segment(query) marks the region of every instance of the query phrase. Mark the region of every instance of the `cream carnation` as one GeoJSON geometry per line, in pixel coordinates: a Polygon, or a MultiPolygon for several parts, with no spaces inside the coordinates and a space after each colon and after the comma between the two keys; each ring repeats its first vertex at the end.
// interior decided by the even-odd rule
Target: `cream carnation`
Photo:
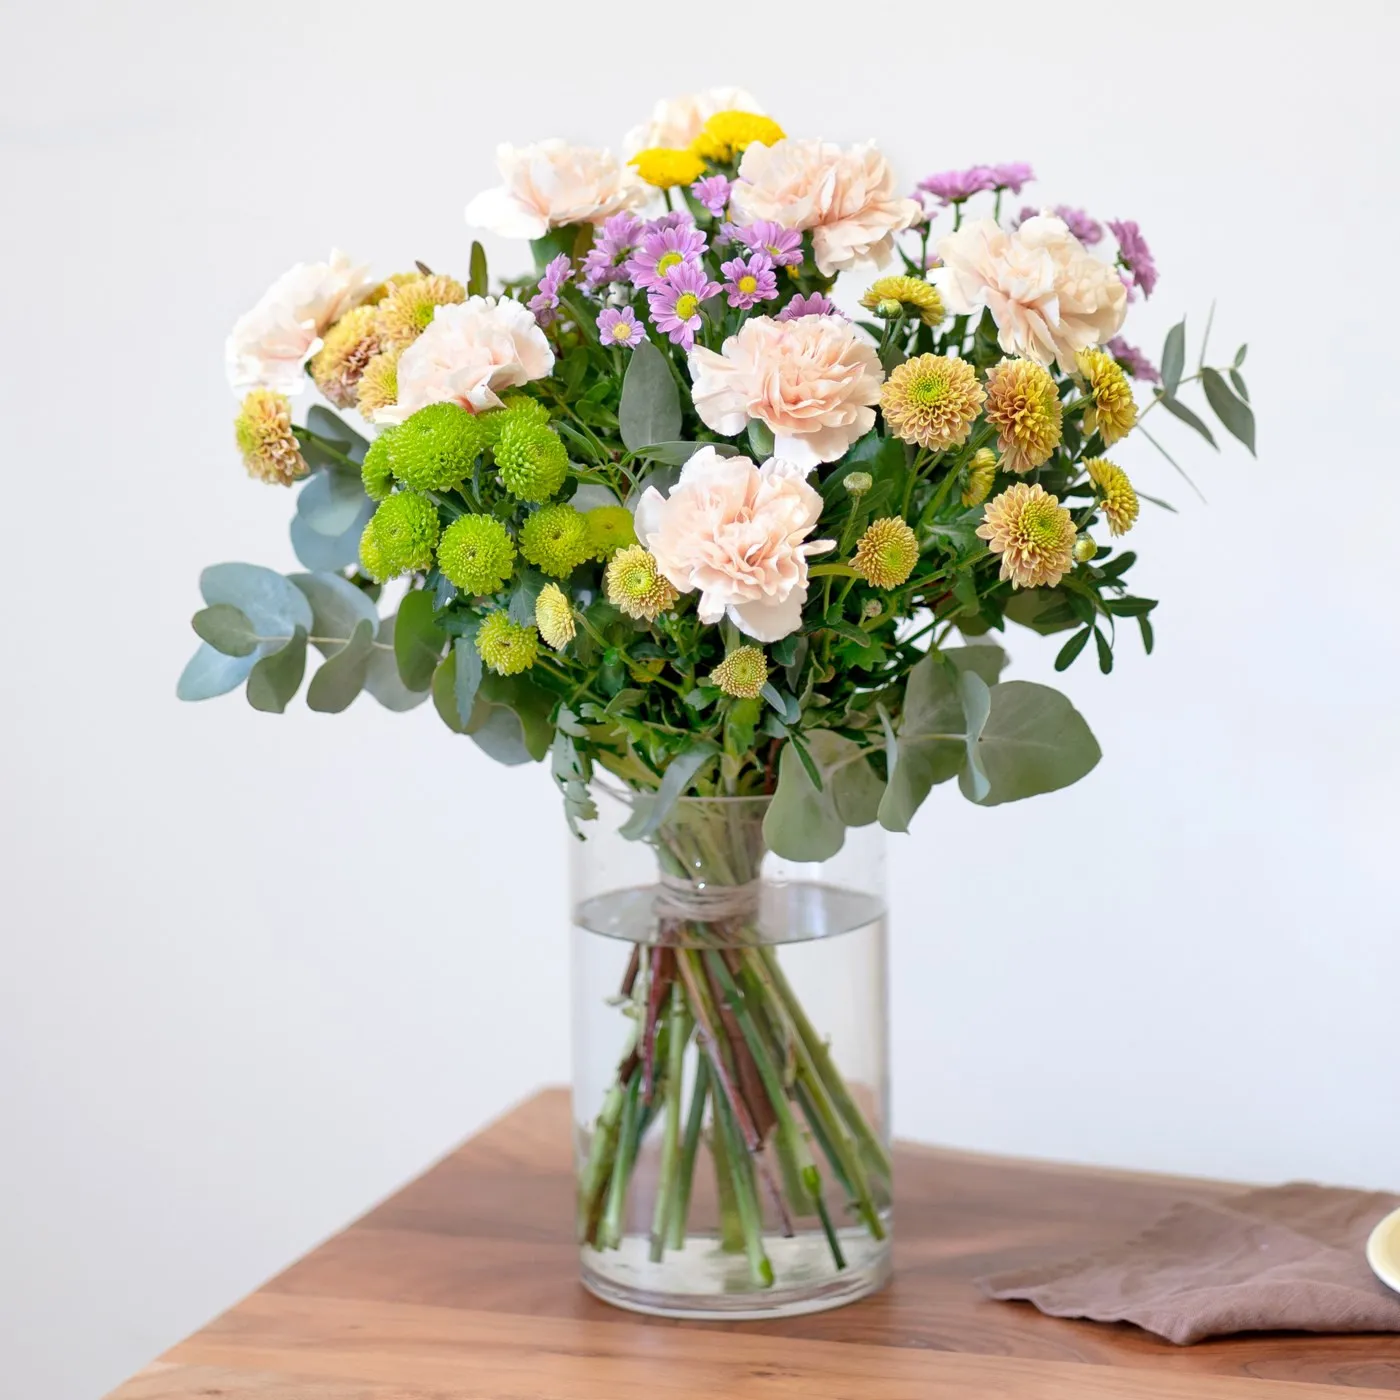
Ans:
{"type": "Polygon", "coordinates": [[[438,306],[433,320],[397,361],[397,403],[378,408],[373,415],[377,423],[399,423],[429,403],[454,402],[474,412],[503,406],[499,392],[551,374],[555,356],[531,312],[515,299],[473,296],[463,303],[438,306]]]}
{"type": "Polygon", "coordinates": [[[774,432],[775,455],[808,470],[819,463],[836,460],[873,426],[884,375],[875,349],[864,332],[841,316],[803,316],[785,322],[754,316],[724,342],[721,354],[698,346],[692,350],[689,361],[695,409],[706,426],[725,436],[739,435],[756,418],[774,432]]]}
{"type": "Polygon", "coordinates": [[[1057,360],[1063,370],[1074,371],[1076,352],[1105,342],[1118,332],[1126,315],[1127,292],[1115,270],[1089,253],[1060,218],[1049,214],[1030,217],[1013,232],[1007,232],[991,219],[975,220],[938,241],[936,248],[943,265],[929,274],[951,312],[962,315],[989,308],[998,327],[1000,347],[1009,355],[1023,356],[1046,366],[1057,360]]]}
{"type": "Polygon", "coordinates": [[[743,633],[761,642],[776,642],[799,628],[808,586],[807,556],[833,548],[834,541],[806,541],[818,523],[823,503],[820,493],[807,483],[804,467],[776,457],[759,466],[745,456],[722,457],[710,446],[693,454],[667,497],[650,487],[638,502],[635,520],[638,537],[652,553],[663,576],[680,592],[701,591],[696,615],[705,623],[718,623],[726,614],[743,633]]]}
{"type": "Polygon", "coordinates": [[[617,212],[643,207],[652,193],[634,169],[620,164],[609,151],[570,145],[556,138],[520,148],[504,143],[497,148],[497,164],[504,183],[479,194],[466,207],[466,221],[505,237],[537,239],[555,227],[581,223],[597,224],[617,212]]]}
{"type": "Polygon", "coordinates": [[[857,266],[883,267],[892,259],[895,233],[911,226],[921,215],[917,201],[897,195],[893,170],[872,143],[847,149],[821,141],[784,139],[770,146],[752,145],[745,150],[732,196],[736,222],[745,224],[768,219],[787,227],[812,231],[814,258],[823,276],[857,266]]]}
{"type": "Polygon", "coordinates": [[[670,99],[662,99],[655,104],[649,121],[630,130],[624,140],[624,153],[630,157],[642,150],[656,147],[671,148],[686,148],[694,141],[709,118],[722,111],[737,111],[766,115],[766,111],[750,93],[739,87],[716,87],[670,99]]]}
{"type": "Polygon", "coordinates": [[[286,394],[300,393],[306,384],[303,366],[320,347],[323,333],[346,312],[366,299],[375,285],[366,265],[355,265],[344,252],[334,248],[326,262],[299,263],[276,280],[253,308],[237,320],[226,342],[225,357],[229,384],[240,395],[250,388],[266,388],[286,394]]]}

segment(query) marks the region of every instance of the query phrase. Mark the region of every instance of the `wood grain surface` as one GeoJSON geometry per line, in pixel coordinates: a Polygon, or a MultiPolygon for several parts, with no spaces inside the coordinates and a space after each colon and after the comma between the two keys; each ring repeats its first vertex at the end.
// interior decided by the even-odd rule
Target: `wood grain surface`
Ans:
{"type": "Polygon", "coordinates": [[[1259,1334],[1178,1348],[1134,1328],[1046,1318],[1027,1305],[987,1301],[971,1283],[980,1273],[1099,1247],[1148,1222],[1171,1201],[1221,1196],[1239,1188],[1209,1182],[1006,1160],[907,1145],[896,1150],[896,1275],[885,1293],[838,1311],[772,1323],[681,1323],[637,1318],[593,1300],[577,1283],[567,1096],[557,1089],[535,1096],[113,1393],[112,1400],[725,1400],[934,1400],[938,1397],[1029,1397],[1035,1400],[1282,1400],[1320,1394],[1379,1395],[1400,1390],[1400,1337],[1259,1334]]]}

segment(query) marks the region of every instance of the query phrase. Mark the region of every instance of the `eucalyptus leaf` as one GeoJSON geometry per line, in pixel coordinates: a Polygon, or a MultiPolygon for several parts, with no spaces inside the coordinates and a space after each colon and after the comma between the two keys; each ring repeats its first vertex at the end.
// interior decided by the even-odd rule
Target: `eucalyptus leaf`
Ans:
{"type": "Polygon", "coordinates": [[[751,452],[757,460],[766,460],[773,455],[775,448],[773,431],[760,419],[754,418],[747,423],[746,437],[751,452]]]}
{"type": "Polygon", "coordinates": [[[1219,448],[1215,438],[1203,420],[1185,405],[1170,395],[1160,397],[1161,404],[1174,416],[1194,429],[1213,447],[1219,448]]]}
{"type": "Polygon", "coordinates": [[[307,645],[307,631],[298,623],[290,640],[280,649],[258,659],[249,673],[246,692],[249,703],[256,709],[272,713],[282,713],[299,688],[304,675],[307,645]]]}
{"type": "Polygon", "coordinates": [[[1207,400],[1218,418],[1230,433],[1246,446],[1251,455],[1255,455],[1255,423],[1253,411],[1247,403],[1233,394],[1223,377],[1214,369],[1206,368],[1202,370],[1202,383],[1207,400]]]}
{"type": "Polygon", "coordinates": [[[394,636],[394,650],[400,678],[406,688],[412,691],[426,691],[430,688],[434,671],[441,657],[447,634],[433,620],[435,609],[432,596],[425,590],[413,590],[404,596],[398,610],[394,636]]]}
{"type": "Polygon", "coordinates": [[[284,643],[298,627],[308,632],[312,626],[312,610],[304,595],[284,576],[270,569],[243,563],[227,563],[207,567],[200,576],[200,590],[207,604],[228,604],[242,611],[263,642],[284,643]]]}
{"type": "Polygon", "coordinates": [[[1161,361],[1161,374],[1164,393],[1170,399],[1175,397],[1185,365],[1185,334],[1186,324],[1184,319],[1169,330],[1164,343],[1161,361]]]}
{"type": "Polygon", "coordinates": [[[542,760],[548,752],[555,732],[549,718],[554,703],[551,694],[524,676],[504,677],[488,672],[482,676],[476,695],[471,718],[464,731],[492,756],[502,762],[513,763],[542,760]],[[516,739],[525,756],[501,757],[507,748],[514,754],[516,739]],[[500,718],[499,710],[511,715],[513,728],[500,718]],[[507,734],[511,736],[509,744],[504,741],[507,734]]]}
{"type": "Polygon", "coordinates": [[[535,606],[540,594],[549,581],[543,574],[523,565],[518,571],[518,580],[511,592],[508,604],[508,615],[511,621],[519,625],[533,625],[535,620],[535,606]]]}
{"type": "Polygon", "coordinates": [[[203,700],[227,693],[235,689],[245,681],[259,658],[255,653],[237,657],[224,654],[206,643],[201,644],[182,672],[175,691],[178,699],[189,702],[203,700]]]}
{"type": "Polygon", "coordinates": [[[817,862],[828,859],[839,851],[844,843],[846,826],[836,811],[830,792],[826,789],[818,790],[804,764],[798,747],[789,741],[780,750],[777,788],[763,822],[764,838],[768,848],[781,858],[801,862],[817,862]]]}
{"type": "Polygon", "coordinates": [[[325,713],[339,713],[349,706],[363,689],[372,652],[377,620],[359,618],[347,643],[329,655],[312,678],[307,694],[307,706],[314,711],[325,713]]]}
{"type": "Polygon", "coordinates": [[[738,455],[740,449],[729,443],[704,443],[681,441],[652,443],[633,450],[636,457],[666,465],[682,466],[701,448],[712,448],[718,455],[726,457],[738,455]]]}
{"type": "Polygon", "coordinates": [[[965,791],[970,793],[977,802],[982,800],[990,793],[990,782],[981,765],[979,743],[990,714],[992,691],[982,676],[972,670],[964,670],[958,676],[958,691],[964,714],[966,750],[968,762],[959,777],[965,782],[965,791]]]}
{"type": "Polygon", "coordinates": [[[455,714],[464,730],[470,723],[477,695],[483,676],[483,664],[475,643],[475,627],[468,633],[455,639],[448,657],[452,666],[452,690],[455,714]]]}
{"type": "Polygon", "coordinates": [[[888,830],[907,831],[914,815],[933,787],[956,776],[966,763],[966,725],[957,684],[958,671],[931,653],[913,667],[908,675],[896,749],[887,754],[888,783],[879,808],[879,820],[888,830]]]}
{"type": "Polygon", "coordinates": [[[1025,681],[1010,681],[990,689],[990,711],[977,744],[978,763],[990,786],[984,798],[973,797],[966,776],[960,783],[965,796],[986,806],[1020,800],[1071,785],[1093,769],[1102,753],[1083,718],[1064,695],[1048,687],[1025,681]]]}
{"type": "Polygon", "coordinates": [[[371,639],[376,634],[379,624],[377,608],[373,600],[343,577],[330,571],[289,575],[289,579],[306,597],[312,608],[314,645],[326,656],[336,649],[336,642],[323,639],[340,639],[342,644],[350,639],[358,623],[366,620],[371,626],[371,639]]]}
{"type": "Polygon", "coordinates": [[[720,747],[712,741],[703,739],[695,742],[672,757],[663,774],[662,780],[646,818],[635,832],[625,832],[633,839],[646,839],[658,830],[676,803],[690,787],[700,770],[720,753],[720,747]]]}
{"type": "Polygon", "coordinates": [[[365,688],[381,706],[393,712],[405,712],[418,706],[428,699],[428,691],[412,691],[405,687],[399,676],[394,647],[396,614],[380,620],[375,644],[367,668],[365,688]]]}
{"type": "Polygon", "coordinates": [[[192,619],[192,627],[201,640],[226,656],[238,658],[249,656],[258,650],[259,638],[247,616],[238,608],[226,603],[217,603],[196,613],[192,619]]]}
{"type": "Polygon", "coordinates": [[[298,561],[307,569],[316,572],[334,572],[357,564],[359,559],[359,544],[364,527],[374,512],[374,503],[365,495],[359,512],[345,532],[334,538],[317,533],[300,515],[294,515],[290,522],[289,531],[292,545],[298,561]]]}
{"type": "Polygon", "coordinates": [[[358,465],[362,462],[369,445],[368,441],[329,408],[319,404],[311,406],[307,414],[307,427],[319,436],[332,442],[358,465]]]}
{"type": "Polygon", "coordinates": [[[632,352],[624,378],[618,415],[620,435],[625,446],[633,452],[647,445],[677,441],[680,437],[682,415],[678,388],[665,355],[651,341],[643,339],[632,352]]]}
{"type": "Polygon", "coordinates": [[[297,517],[317,534],[336,540],[348,531],[360,517],[368,498],[359,479],[348,472],[318,471],[311,475],[298,493],[296,504],[297,517]]]}
{"type": "Polygon", "coordinates": [[[455,674],[456,664],[453,652],[449,652],[434,670],[430,691],[434,707],[439,717],[452,732],[458,734],[465,734],[466,726],[458,714],[455,697],[455,674]]]}

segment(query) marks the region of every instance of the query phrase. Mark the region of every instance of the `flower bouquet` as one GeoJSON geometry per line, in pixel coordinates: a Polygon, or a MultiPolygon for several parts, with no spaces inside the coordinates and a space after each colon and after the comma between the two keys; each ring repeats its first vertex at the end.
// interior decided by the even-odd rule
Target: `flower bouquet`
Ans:
{"type": "Polygon", "coordinates": [[[883,987],[883,916],[868,851],[839,878],[811,872],[865,832],[904,831],[934,786],[950,781],[981,807],[1047,793],[1083,778],[1101,756],[1085,721],[1057,690],[1003,677],[1007,656],[991,639],[1013,626],[1065,635],[1056,670],[1091,652],[1109,672],[1124,623],[1152,650],[1154,601],[1130,591],[1134,553],[1117,548],[1146,499],[1113,455],[1131,435],[1165,450],[1141,423],[1156,406],[1215,443],[1180,391],[1195,383],[1226,430],[1254,449],[1243,356],[1186,372],[1184,321],[1169,332],[1158,367],[1119,337],[1132,302],[1152,295],[1158,272],[1137,225],[1025,202],[1027,165],[984,166],[929,176],[906,194],[879,149],[791,137],[746,93],[726,89],[662,105],[628,141],[629,159],[556,141],[498,151],[502,183],[470,201],[468,223],[530,242],[535,270],[491,283],[480,243],[458,276],[419,264],[380,278],[339,252],[282,275],[229,335],[228,376],[242,400],[235,440],[253,477],[300,488],[290,533],[303,573],[229,563],[206,569],[181,698],[199,700],[243,686],[254,708],[282,712],[319,654],[305,697],[312,710],[343,711],[363,689],[396,711],[431,699],[445,726],[506,765],[548,760],[576,836],[598,829],[599,803],[624,803],[619,832],[653,869],[636,884],[583,880],[576,924],[616,947],[618,962],[589,985],[604,1065],[577,1102],[580,1239],[589,1286],[627,1305],[700,1314],[825,1306],[876,1287],[887,1271],[891,1192],[883,1096],[883,1028],[867,1024],[870,1073],[849,1073],[860,1028],[829,1040],[792,972],[799,945],[866,939],[834,983],[883,987]],[[295,422],[292,398],[320,396],[295,422]]]}

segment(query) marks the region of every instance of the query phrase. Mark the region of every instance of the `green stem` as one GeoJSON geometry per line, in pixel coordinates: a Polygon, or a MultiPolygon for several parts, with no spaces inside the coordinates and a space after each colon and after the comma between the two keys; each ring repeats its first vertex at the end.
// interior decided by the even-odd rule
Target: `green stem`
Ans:
{"type": "Polygon", "coordinates": [[[598,1248],[618,1248],[623,1234],[627,1189],[634,1164],[637,1139],[636,1129],[641,1078],[641,1072],[639,1067],[632,1074],[628,1084],[622,1112],[615,1158],[610,1180],[606,1207],[597,1232],[598,1248]]]}
{"type": "Polygon", "coordinates": [[[751,1160],[728,1103],[723,1097],[716,1095],[716,1114],[725,1142],[725,1151],[730,1167],[736,1207],[753,1280],[761,1287],[770,1287],[774,1280],[773,1270],[763,1246],[761,1217],[751,1160]]]}
{"type": "Polygon", "coordinates": [[[594,1233],[594,1223],[607,1182],[618,1139],[619,1124],[624,1105],[624,1092],[621,1084],[614,1084],[607,1094],[593,1130],[588,1160],[581,1178],[578,1197],[578,1234],[581,1241],[591,1243],[594,1233]]]}
{"type": "Polygon", "coordinates": [[[678,984],[671,986],[665,1087],[666,1099],[664,1126],[650,1244],[651,1262],[661,1262],[665,1248],[669,1214],[672,1208],[680,1144],[684,1056],[689,1034],[682,992],[678,984]]]}
{"type": "Polygon", "coordinates": [[[667,1246],[679,1250],[684,1244],[698,1150],[701,1139],[710,1075],[708,1062],[702,1055],[697,1062],[689,1115],[687,1119],[672,1203],[667,1212],[667,1246]]]}

